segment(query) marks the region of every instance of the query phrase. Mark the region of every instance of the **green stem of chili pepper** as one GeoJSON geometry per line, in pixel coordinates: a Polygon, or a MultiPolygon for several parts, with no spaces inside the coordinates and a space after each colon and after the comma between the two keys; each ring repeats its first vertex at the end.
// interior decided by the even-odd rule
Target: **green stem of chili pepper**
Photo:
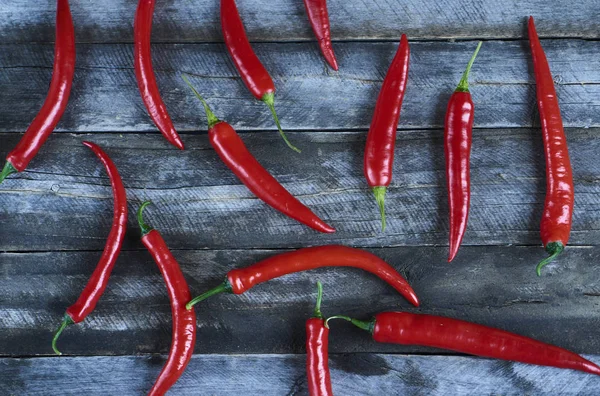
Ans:
{"type": "Polygon", "coordinates": [[[458,85],[455,92],[469,92],[469,85],[468,80],[471,69],[476,58],[481,47],[483,42],[480,41],[476,49],[468,63],[466,68],[458,85]]]}
{"type": "Polygon", "coordinates": [[[565,247],[561,242],[551,242],[547,244],[546,249],[547,252],[550,256],[543,260],[537,265],[536,270],[537,275],[541,277],[541,269],[546,265],[552,261],[561,253],[562,253],[565,247]]]}
{"type": "Polygon", "coordinates": [[[224,282],[212,289],[196,297],[186,304],[186,309],[189,310],[196,304],[214,295],[222,293],[232,293],[232,288],[230,283],[227,279],[224,282]]]}
{"type": "Polygon", "coordinates": [[[372,188],[374,195],[380,211],[382,228],[382,232],[385,231],[386,226],[385,211],[385,196],[387,187],[383,186],[378,186],[372,188]]]}
{"type": "Polygon", "coordinates": [[[52,342],[52,348],[54,352],[58,355],[62,355],[62,353],[58,350],[56,345],[59,338],[61,334],[68,325],[74,324],[74,322],[70,316],[69,315],[65,315],[62,322],[54,336],[52,342]]]}
{"type": "Polygon", "coordinates": [[[317,297],[316,304],[314,309],[314,313],[313,318],[323,319],[323,316],[321,312],[321,306],[323,293],[323,289],[322,285],[320,281],[317,281],[317,297]]]}
{"type": "Polygon", "coordinates": [[[6,177],[8,177],[10,175],[18,172],[16,168],[9,162],[7,161],[1,173],[0,174],[0,183],[2,183],[6,177]]]}
{"type": "Polygon", "coordinates": [[[182,78],[191,89],[195,95],[201,102],[205,110],[207,118],[208,124],[208,130],[218,123],[221,122],[211,110],[205,100],[194,87],[188,79],[186,74],[182,74],[182,78]]]}
{"type": "Polygon", "coordinates": [[[145,207],[152,203],[150,202],[152,201],[144,201],[140,207],[137,212],[137,219],[142,233],[142,237],[146,235],[151,232],[153,228],[149,226],[144,222],[143,217],[143,211],[145,207]]]}
{"type": "Polygon", "coordinates": [[[328,322],[332,319],[342,319],[352,323],[354,325],[359,328],[369,332],[369,333],[373,334],[375,324],[375,320],[373,319],[370,321],[364,321],[356,319],[343,315],[336,315],[326,319],[325,327],[329,327],[328,322]]]}
{"type": "Polygon", "coordinates": [[[296,147],[290,142],[282,129],[277,115],[275,110],[274,103],[274,92],[269,92],[262,97],[262,101],[267,105],[270,110],[272,114],[280,135],[288,146],[288,147],[297,152],[301,154],[301,150],[296,147]]]}

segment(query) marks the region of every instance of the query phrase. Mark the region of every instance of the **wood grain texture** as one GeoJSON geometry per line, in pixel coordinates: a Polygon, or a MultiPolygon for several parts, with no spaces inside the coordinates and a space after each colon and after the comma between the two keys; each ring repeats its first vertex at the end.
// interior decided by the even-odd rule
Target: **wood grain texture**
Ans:
{"type": "MultiPolygon", "coordinates": [[[[322,269],[290,275],[259,285],[242,295],[218,295],[197,306],[198,333],[195,353],[303,353],[305,340],[304,322],[312,313],[316,296],[316,279],[324,284],[323,314],[327,316],[346,314],[365,319],[378,312],[389,310],[402,310],[440,315],[474,322],[510,331],[582,353],[600,353],[600,342],[594,329],[599,328],[600,290],[600,247],[569,248],[559,260],[545,268],[543,277],[535,276],[535,264],[545,253],[538,247],[487,247],[464,247],[452,265],[446,264],[447,249],[443,247],[402,247],[369,250],[388,262],[408,279],[421,300],[421,309],[414,308],[386,284],[370,274],[352,269],[322,269]]],[[[0,356],[30,356],[51,355],[50,340],[67,307],[75,301],[98,260],[100,252],[50,252],[46,253],[0,253],[1,272],[0,281],[0,356]]],[[[107,289],[94,312],[83,323],[68,327],[59,341],[59,347],[66,355],[126,355],[142,353],[167,353],[170,345],[171,315],[165,284],[147,251],[121,253],[107,289]]],[[[219,284],[229,269],[246,266],[280,252],[268,250],[178,250],[173,252],[180,264],[194,296],[219,284]]],[[[374,343],[369,335],[345,322],[332,322],[331,352],[340,353],[373,352],[411,353],[420,352],[443,354],[449,352],[414,346],[402,346],[374,343]]]]}
{"type": "MultiPolygon", "coordinates": [[[[358,355],[331,355],[330,360],[332,387],[336,394],[352,396],[375,395],[458,395],[462,394],[541,395],[596,395],[600,384],[598,377],[573,371],[492,360],[466,357],[362,354],[358,355]]],[[[18,359],[0,359],[0,391],[5,395],[42,395],[59,393],[65,395],[104,395],[108,394],[139,395],[146,392],[160,369],[164,357],[78,357],[72,358],[18,359]]],[[[304,355],[256,355],[252,356],[196,355],[191,360],[187,370],[169,393],[175,395],[230,395],[234,394],[308,396],[304,355]]],[[[586,356],[598,363],[600,355],[586,356]]]]}
{"type": "MultiPolygon", "coordinates": [[[[285,130],[366,130],[370,123],[375,102],[384,77],[397,47],[397,42],[376,43],[348,42],[337,44],[335,49],[341,66],[340,73],[331,72],[325,64],[316,46],[308,43],[260,44],[254,48],[274,78],[277,88],[276,107],[285,130]]],[[[276,130],[267,106],[252,97],[241,81],[222,44],[161,44],[153,47],[153,59],[162,96],[179,132],[190,133],[205,129],[206,122],[198,102],[180,77],[183,72],[193,74],[192,80],[218,116],[240,130],[276,130]]],[[[139,132],[156,131],[142,103],[134,76],[131,44],[89,45],[77,45],[77,65],[70,103],[58,127],[59,132],[139,132]]],[[[535,99],[535,87],[527,41],[485,42],[472,72],[471,89],[476,106],[475,123],[476,128],[527,127],[540,124],[535,99]]],[[[411,46],[411,62],[408,87],[402,111],[399,129],[442,127],[447,103],[475,47],[476,42],[413,42],[411,46]]],[[[600,41],[564,40],[543,41],[555,78],[565,126],[578,127],[600,127],[600,57],[600,41]]],[[[0,97],[0,132],[23,132],[39,110],[46,95],[51,74],[53,46],[40,44],[0,45],[0,79],[2,86],[0,97]]]]}
{"type": "MultiPolygon", "coordinates": [[[[600,38],[600,13],[595,0],[580,0],[571,7],[559,0],[500,1],[486,0],[476,2],[465,0],[377,0],[363,1],[329,0],[328,4],[333,40],[397,39],[401,31],[412,37],[422,39],[457,38],[523,38],[525,18],[531,14],[538,19],[541,36],[600,38]]],[[[222,41],[218,15],[218,1],[207,0],[157,1],[154,20],[153,40],[157,42],[222,41]]],[[[237,0],[238,6],[250,39],[254,41],[279,41],[314,40],[302,1],[286,0],[268,2],[257,0],[237,0]]],[[[131,0],[100,0],[92,2],[72,0],[71,5],[78,42],[132,42],[133,18],[137,1],[131,0]]],[[[0,5],[0,29],[5,40],[11,42],[47,42],[53,40],[55,1],[1,0],[0,5]]]]}
{"type": "MultiPolygon", "coordinates": [[[[246,133],[243,137],[251,152],[292,193],[338,230],[335,234],[320,234],[272,209],[250,193],[222,163],[208,142],[206,134],[184,136],[187,151],[174,151],[159,134],[136,135],[100,134],[54,134],[27,170],[4,181],[0,188],[0,251],[102,250],[112,219],[112,195],[109,182],[102,166],[80,141],[89,140],[100,144],[114,160],[124,181],[130,205],[129,231],[125,243],[125,249],[140,249],[135,212],[142,200],[151,199],[156,204],[147,211],[147,220],[165,235],[171,247],[176,249],[285,248],[331,243],[340,243],[360,246],[447,245],[448,226],[442,130],[399,132],[393,182],[387,195],[388,228],[381,234],[379,212],[364,179],[362,166],[365,132],[325,133],[291,133],[290,138],[305,151],[300,155],[291,154],[276,132],[246,133]]],[[[464,245],[540,245],[539,225],[545,194],[545,169],[540,131],[536,129],[478,130],[474,135],[472,163],[472,199],[469,225],[464,245]]],[[[567,133],[574,170],[576,197],[571,245],[592,245],[600,239],[599,185],[600,163],[595,159],[598,151],[598,129],[569,129],[567,133]]],[[[0,156],[16,145],[16,134],[1,134],[0,156]]]]}

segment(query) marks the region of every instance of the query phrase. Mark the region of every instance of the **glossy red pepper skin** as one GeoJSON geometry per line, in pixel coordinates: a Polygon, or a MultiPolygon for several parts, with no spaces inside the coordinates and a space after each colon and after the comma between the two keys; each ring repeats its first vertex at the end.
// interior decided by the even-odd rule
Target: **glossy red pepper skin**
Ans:
{"type": "Polygon", "coordinates": [[[90,148],[103,164],[110,179],[114,201],[113,223],[102,254],[96,268],[78,299],[74,304],[67,308],[63,322],[53,340],[53,348],[56,353],[60,354],[56,347],[56,341],[66,326],[83,321],[94,309],[98,301],[106,289],[108,281],[121,249],[126,230],[127,220],[127,203],[126,192],[121,178],[115,165],[107,154],[96,144],[89,142],[82,142],[86,147],[90,148]]]}
{"type": "Polygon", "coordinates": [[[446,113],[444,135],[444,146],[446,165],[446,173],[449,210],[449,251],[448,262],[452,261],[457,254],[466,230],[467,226],[470,203],[470,158],[472,142],[472,133],[474,118],[474,104],[468,86],[468,78],[471,67],[481,46],[480,42],[468,65],[458,86],[449,101],[446,113]]]}
{"type": "Polygon", "coordinates": [[[288,274],[326,267],[353,267],[372,273],[390,285],[416,307],[420,304],[414,291],[405,279],[390,265],[378,257],[364,250],[338,245],[326,245],[328,246],[309,247],[273,256],[245,268],[235,269],[228,272],[226,282],[220,286],[194,299],[189,307],[213,294],[227,291],[236,294],[242,294],[256,285],[288,274]]]}
{"type": "Polygon", "coordinates": [[[327,224],[317,216],[308,208],[287,191],[253,156],[246,147],[240,137],[231,125],[218,119],[212,112],[204,100],[191,84],[185,75],[184,79],[197,97],[201,100],[206,112],[209,124],[208,134],[210,143],[221,159],[227,166],[250,191],[267,204],[282,213],[320,232],[327,233],[332,233],[336,230],[327,224]]]}
{"type": "Polygon", "coordinates": [[[134,22],[134,68],[140,94],[146,108],[151,118],[157,127],[169,143],[182,150],[185,148],[175,128],[160,94],[153,69],[151,53],[151,36],[153,13],[155,4],[155,0],[139,0],[134,22]]]}
{"type": "Polygon", "coordinates": [[[333,394],[328,363],[328,345],[329,329],[325,326],[325,322],[323,318],[309,318],[306,323],[306,332],[307,338],[306,342],[307,360],[307,373],[309,396],[332,396],[333,394]]]}
{"type": "Polygon", "coordinates": [[[550,257],[538,264],[537,271],[539,276],[542,267],[551,261],[564,250],[568,242],[571,228],[574,202],[574,190],[571,164],[559,106],[552,75],[544,52],[535,28],[533,17],[530,16],[528,28],[530,45],[535,75],[537,100],[540,117],[546,162],[546,173],[547,179],[546,196],[540,229],[542,242],[550,257]]]}
{"type": "Polygon", "coordinates": [[[152,256],[159,268],[166,284],[171,305],[172,317],[172,340],[169,355],[166,363],[148,394],[153,396],[164,395],[182,375],[192,356],[196,337],[196,316],[193,309],[187,310],[185,306],[186,302],[190,300],[191,296],[188,285],[178,263],[170,251],[160,233],[144,224],[141,216],[143,209],[150,202],[145,202],[138,211],[138,218],[142,232],[142,242],[152,256]]]}
{"type": "Polygon", "coordinates": [[[326,0],[303,0],[312,29],[318,41],[322,53],[327,62],[334,70],[338,71],[338,64],[332,47],[330,29],[330,24],[326,0]]]}
{"type": "Polygon", "coordinates": [[[320,309],[322,298],[322,286],[320,282],[317,282],[318,288],[318,294],[317,301],[313,317],[306,321],[306,346],[307,360],[306,364],[308,392],[310,396],[333,396],[328,360],[328,345],[329,331],[320,309]]]}
{"type": "Polygon", "coordinates": [[[376,103],[373,117],[367,137],[364,159],[364,173],[368,184],[373,190],[377,202],[379,206],[382,219],[382,230],[385,230],[385,220],[384,201],[386,189],[390,184],[392,179],[396,133],[408,77],[410,50],[406,35],[402,35],[399,47],[386,75],[376,103]]]}
{"type": "Polygon", "coordinates": [[[279,122],[274,106],[275,85],[271,77],[253,50],[247,36],[240,16],[236,5],[235,0],[221,0],[220,7],[220,15],[223,38],[229,53],[245,85],[255,98],[264,102],[269,108],[272,114],[279,132],[281,136],[289,147],[295,151],[300,153],[300,150],[291,144],[284,133],[279,122]]]}
{"type": "Polygon", "coordinates": [[[353,320],[354,324],[371,332],[375,341],[379,342],[406,345],[416,345],[440,348],[462,353],[491,358],[514,361],[531,364],[578,370],[593,374],[600,375],[600,367],[592,362],[570,351],[509,332],[459,320],[437,316],[399,312],[384,312],[375,315],[374,321],[368,322],[353,320]]]}
{"type": "Polygon", "coordinates": [[[41,109],[28,128],[17,145],[6,157],[6,164],[0,176],[0,183],[10,174],[25,170],[29,163],[36,155],[49,136],[53,131],[60,120],[67,106],[71,90],[75,67],[76,56],[74,27],[69,6],[68,0],[57,0],[56,28],[53,73],[47,96],[41,109]]]}

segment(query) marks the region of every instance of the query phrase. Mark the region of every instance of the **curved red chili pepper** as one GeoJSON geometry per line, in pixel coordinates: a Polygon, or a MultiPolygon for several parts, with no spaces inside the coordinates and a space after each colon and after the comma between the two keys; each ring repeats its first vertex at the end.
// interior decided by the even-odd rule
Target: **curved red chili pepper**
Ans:
{"type": "Polygon", "coordinates": [[[350,321],[356,326],[369,332],[373,335],[373,339],[378,342],[406,345],[418,345],[439,348],[483,357],[514,361],[525,363],[577,370],[593,374],[600,375],[600,367],[578,355],[562,348],[537,341],[527,337],[477,324],[454,319],[430,315],[401,312],[384,312],[377,314],[372,321],[362,321],[343,316],[335,316],[328,319],[338,318],[350,321]]]}
{"type": "Polygon", "coordinates": [[[56,348],[56,343],[63,330],[69,325],[83,321],[94,309],[98,301],[106,288],[111,273],[120,252],[126,230],[127,218],[127,202],[126,193],[123,183],[116,167],[108,155],[96,144],[89,142],[83,142],[84,145],[90,148],[103,164],[110,179],[114,200],[114,208],[113,223],[102,254],[97,266],[77,301],[67,309],[62,323],[55,335],[52,342],[53,351],[60,356],[62,353],[56,348]]]}
{"type": "Polygon", "coordinates": [[[220,14],[223,37],[228,51],[244,83],[256,99],[263,101],[269,108],[272,114],[279,132],[282,137],[289,148],[299,153],[302,152],[297,148],[291,144],[282,129],[274,107],[274,99],[275,87],[271,77],[254,52],[248,39],[240,16],[234,0],[221,0],[220,7],[220,14]]]}
{"type": "Polygon", "coordinates": [[[330,24],[326,0],[304,0],[304,2],[308,17],[313,31],[319,43],[320,48],[323,55],[326,60],[333,69],[337,71],[338,67],[337,61],[332,47],[330,29],[330,24]]]}
{"type": "Polygon", "coordinates": [[[191,297],[188,285],[178,263],[170,251],[160,233],[144,223],[142,215],[144,208],[151,202],[147,201],[142,204],[137,213],[138,222],[142,233],[142,241],[152,256],[159,268],[166,284],[171,305],[172,317],[172,343],[167,361],[148,395],[164,395],[182,375],[192,356],[196,337],[196,316],[194,310],[187,310],[185,304],[191,297]]]}
{"type": "Polygon", "coordinates": [[[450,219],[449,248],[448,262],[452,261],[456,255],[461,243],[467,226],[470,201],[470,159],[474,113],[474,105],[469,90],[468,79],[471,68],[483,42],[480,41],[455,91],[451,97],[448,104],[445,121],[444,147],[445,151],[447,185],[450,219]]]}
{"type": "Polygon", "coordinates": [[[541,268],[556,258],[564,249],[568,242],[571,228],[574,200],[574,190],[571,164],[558,101],[551,72],[535,28],[533,17],[530,17],[528,27],[530,44],[535,74],[537,102],[540,116],[546,161],[546,173],[547,179],[546,196],[540,230],[543,245],[550,256],[539,263],[536,269],[538,275],[541,275],[541,268]]]}
{"type": "Polygon", "coordinates": [[[74,74],[76,57],[74,28],[70,10],[68,0],[57,0],[56,25],[56,30],[53,71],[49,91],[41,109],[28,128],[17,145],[6,157],[6,163],[0,175],[0,183],[10,174],[23,171],[38,152],[60,120],[66,108],[70,94],[74,74]]]}
{"type": "Polygon", "coordinates": [[[208,132],[210,142],[221,159],[248,188],[255,195],[273,208],[290,217],[318,231],[326,233],[332,233],[336,230],[327,224],[293,196],[265,169],[259,163],[248,150],[235,130],[227,123],[219,120],[212,112],[204,100],[184,75],[184,79],[202,103],[206,112],[209,126],[208,132]]]}
{"type": "Polygon", "coordinates": [[[387,186],[391,183],[395,148],[396,134],[402,103],[408,78],[410,51],[406,35],[402,35],[400,45],[387,73],[377,100],[373,117],[367,137],[364,159],[364,172],[368,185],[372,188],[381,213],[382,225],[382,232],[386,228],[384,200],[387,186]]]}
{"type": "Polygon", "coordinates": [[[134,68],[139,90],[145,106],[152,120],[168,142],[182,150],[185,148],[175,128],[160,94],[153,69],[151,53],[151,36],[153,13],[155,4],[155,0],[139,0],[134,22],[134,68]]]}
{"type": "Polygon", "coordinates": [[[337,245],[324,246],[303,248],[295,251],[279,254],[263,260],[248,267],[229,271],[225,280],[222,284],[195,298],[187,304],[188,308],[205,299],[215,294],[226,292],[237,294],[242,294],[256,285],[288,274],[326,267],[353,267],[372,273],[390,285],[416,307],[420,304],[414,291],[408,283],[394,268],[378,257],[364,250],[337,245]]]}
{"type": "Polygon", "coordinates": [[[320,310],[322,298],[322,285],[317,281],[318,291],[317,301],[314,312],[314,316],[306,321],[306,332],[307,338],[306,342],[307,360],[306,364],[309,396],[333,396],[328,361],[328,345],[329,329],[326,325],[320,310]]]}

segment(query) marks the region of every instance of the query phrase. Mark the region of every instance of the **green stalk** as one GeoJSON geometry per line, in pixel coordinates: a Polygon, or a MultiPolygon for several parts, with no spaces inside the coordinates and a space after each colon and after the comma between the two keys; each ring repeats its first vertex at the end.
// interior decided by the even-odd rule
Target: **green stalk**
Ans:
{"type": "Polygon", "coordinates": [[[11,163],[7,161],[1,173],[0,174],[0,183],[2,183],[6,177],[14,173],[17,173],[18,171],[11,163]]]}
{"type": "Polygon", "coordinates": [[[382,227],[382,232],[385,231],[386,226],[385,211],[385,201],[386,187],[384,186],[378,186],[372,188],[377,203],[380,211],[382,227]]]}
{"type": "Polygon", "coordinates": [[[212,289],[196,297],[186,304],[186,309],[189,310],[196,304],[214,295],[226,292],[232,292],[232,288],[227,278],[224,282],[212,289]]]}
{"type": "Polygon", "coordinates": [[[52,348],[57,355],[62,355],[62,354],[58,349],[56,345],[57,341],[61,334],[68,325],[74,324],[74,322],[70,316],[66,314],[65,315],[62,322],[54,336],[52,342],[52,348]]]}
{"type": "Polygon", "coordinates": [[[468,79],[471,68],[472,67],[476,57],[481,47],[483,42],[480,41],[466,68],[458,85],[455,91],[456,92],[469,92],[469,88],[468,79]]]}
{"type": "Polygon", "coordinates": [[[551,262],[564,250],[565,246],[560,242],[552,242],[547,244],[546,250],[550,256],[539,263],[536,268],[536,272],[538,276],[541,276],[541,269],[546,265],[551,262]]]}
{"type": "Polygon", "coordinates": [[[137,212],[137,217],[138,223],[142,233],[142,237],[146,235],[153,230],[153,228],[149,226],[144,222],[143,217],[143,211],[145,207],[152,203],[150,202],[152,201],[144,201],[140,207],[137,212]]]}
{"type": "Polygon", "coordinates": [[[195,95],[201,102],[204,108],[207,117],[208,125],[208,129],[211,129],[215,125],[221,121],[215,115],[210,108],[205,100],[194,87],[188,79],[186,74],[182,74],[181,77],[191,89],[195,95]]]}
{"type": "Polygon", "coordinates": [[[262,97],[262,101],[268,106],[272,114],[279,132],[279,133],[284,140],[288,147],[297,152],[301,154],[301,150],[291,144],[281,127],[278,117],[275,110],[274,103],[274,93],[271,92],[266,94],[262,97]]]}

